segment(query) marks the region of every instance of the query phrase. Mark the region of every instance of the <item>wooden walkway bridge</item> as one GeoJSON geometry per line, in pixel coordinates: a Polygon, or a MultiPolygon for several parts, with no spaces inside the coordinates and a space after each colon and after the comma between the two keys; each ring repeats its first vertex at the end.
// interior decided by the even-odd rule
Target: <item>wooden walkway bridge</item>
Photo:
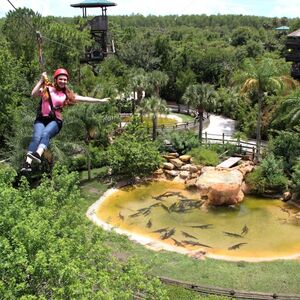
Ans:
{"type": "Polygon", "coordinates": [[[241,160],[241,157],[230,157],[221,163],[216,166],[218,167],[229,168],[235,165],[235,163],[236,165],[238,161],[241,160]]]}

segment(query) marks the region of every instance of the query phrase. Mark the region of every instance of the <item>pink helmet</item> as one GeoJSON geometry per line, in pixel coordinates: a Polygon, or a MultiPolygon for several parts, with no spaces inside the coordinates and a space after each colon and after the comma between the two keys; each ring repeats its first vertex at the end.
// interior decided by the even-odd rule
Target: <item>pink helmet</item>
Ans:
{"type": "Polygon", "coordinates": [[[54,80],[57,76],[61,75],[64,75],[68,77],[69,77],[69,75],[67,71],[68,70],[62,69],[64,68],[61,68],[57,69],[54,73],[53,78],[54,76],[54,80]]]}

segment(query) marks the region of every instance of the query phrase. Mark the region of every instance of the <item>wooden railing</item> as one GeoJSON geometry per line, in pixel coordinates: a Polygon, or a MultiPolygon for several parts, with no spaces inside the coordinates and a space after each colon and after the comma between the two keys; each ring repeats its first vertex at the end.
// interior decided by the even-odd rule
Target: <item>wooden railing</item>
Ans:
{"type": "Polygon", "coordinates": [[[180,287],[197,292],[203,295],[213,295],[224,296],[237,299],[248,299],[267,300],[271,300],[275,299],[280,300],[300,300],[300,295],[287,294],[269,293],[244,291],[232,289],[216,287],[207,286],[183,281],[169,278],[165,277],[160,277],[160,281],[168,285],[172,285],[180,287]]]}
{"type": "MultiPolygon", "coordinates": [[[[157,131],[162,133],[166,132],[170,132],[178,130],[188,130],[197,129],[199,125],[198,126],[199,121],[195,119],[195,120],[187,122],[177,122],[176,124],[168,125],[162,124],[164,125],[160,125],[157,127],[157,131]]],[[[148,132],[150,132],[152,128],[153,127],[147,127],[148,132]]]]}
{"type": "MultiPolygon", "coordinates": [[[[241,140],[230,135],[226,135],[225,133],[219,134],[213,134],[205,132],[205,128],[202,134],[202,143],[209,144],[209,143],[224,144],[228,143],[234,145],[238,148],[238,152],[242,153],[245,152],[250,153],[254,156],[256,152],[256,142],[246,141],[241,140]]],[[[199,119],[194,119],[193,121],[183,122],[178,122],[172,125],[168,125],[164,124],[157,127],[157,133],[158,135],[169,132],[180,130],[193,130],[197,131],[199,124],[199,119]]],[[[203,121],[203,127],[206,128],[209,122],[209,118],[206,117],[203,121]]],[[[261,146],[261,151],[263,151],[266,145],[266,141],[262,141],[261,146]]],[[[147,127],[147,131],[150,135],[152,132],[152,127],[147,127]]],[[[130,116],[130,114],[127,115],[130,116]]]]}

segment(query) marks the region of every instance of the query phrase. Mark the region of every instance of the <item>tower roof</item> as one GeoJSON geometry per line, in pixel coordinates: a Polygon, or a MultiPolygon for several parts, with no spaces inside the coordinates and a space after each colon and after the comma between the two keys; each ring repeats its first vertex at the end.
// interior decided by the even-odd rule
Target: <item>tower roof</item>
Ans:
{"type": "Polygon", "coordinates": [[[107,0],[85,0],[81,2],[76,4],[71,4],[72,7],[88,8],[89,7],[101,7],[116,6],[117,4],[113,2],[111,2],[107,0]]]}
{"type": "Polygon", "coordinates": [[[299,37],[300,35],[300,29],[297,30],[287,35],[289,37],[299,37]]]}
{"type": "Polygon", "coordinates": [[[281,31],[279,30],[289,30],[289,27],[287,26],[281,26],[274,29],[281,31]]]}

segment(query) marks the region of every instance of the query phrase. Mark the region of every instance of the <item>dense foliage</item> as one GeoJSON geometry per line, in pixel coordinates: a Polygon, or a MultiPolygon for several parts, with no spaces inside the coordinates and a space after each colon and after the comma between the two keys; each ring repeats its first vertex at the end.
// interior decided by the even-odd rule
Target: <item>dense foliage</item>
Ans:
{"type": "Polygon", "coordinates": [[[147,294],[149,298],[163,299],[164,295],[158,280],[149,278],[145,275],[145,268],[133,259],[123,262],[118,261],[103,244],[104,240],[108,239],[108,235],[102,230],[91,225],[83,215],[73,208],[82,201],[77,183],[78,179],[76,173],[68,173],[66,168],[56,167],[53,172],[52,180],[45,178],[37,188],[31,189],[24,177],[17,189],[13,185],[15,173],[11,168],[0,168],[0,203],[1,207],[0,224],[0,275],[0,299],[131,299],[139,292],[147,294]]]}
{"type": "Polygon", "coordinates": [[[149,138],[146,131],[142,128],[139,128],[139,123],[134,123],[129,125],[129,128],[120,136],[116,138],[112,145],[108,147],[107,153],[108,165],[111,167],[113,174],[127,176],[131,179],[133,179],[137,176],[142,177],[149,175],[159,167],[161,162],[161,158],[157,144],[153,143],[149,138]]]}
{"type": "Polygon", "coordinates": [[[288,175],[290,174],[294,165],[295,165],[300,156],[300,135],[299,131],[275,131],[272,139],[269,144],[270,151],[272,151],[276,157],[282,160],[284,169],[288,175]]]}
{"type": "Polygon", "coordinates": [[[282,192],[286,190],[288,182],[288,180],[284,173],[282,161],[276,160],[273,153],[266,156],[262,161],[260,165],[251,173],[246,177],[246,182],[251,185],[253,189],[260,193],[271,192],[282,192]]]}
{"type": "Polygon", "coordinates": [[[296,164],[294,166],[294,172],[292,176],[293,184],[292,189],[296,194],[298,198],[300,195],[300,161],[298,160],[296,164]]]}
{"type": "Polygon", "coordinates": [[[205,147],[197,147],[199,148],[195,148],[187,153],[193,157],[193,163],[200,165],[211,166],[216,166],[219,162],[219,158],[217,153],[213,150],[209,149],[205,147]]]}

